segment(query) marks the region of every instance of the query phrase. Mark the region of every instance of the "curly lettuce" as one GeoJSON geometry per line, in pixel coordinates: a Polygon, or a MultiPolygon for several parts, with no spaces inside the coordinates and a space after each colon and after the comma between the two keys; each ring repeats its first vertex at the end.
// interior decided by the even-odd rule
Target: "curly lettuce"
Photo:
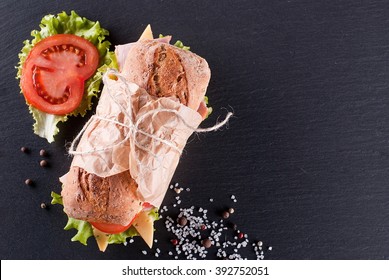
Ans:
{"type": "Polygon", "coordinates": [[[182,41],[178,40],[177,40],[174,45],[175,46],[184,50],[190,50],[190,47],[189,46],[185,46],[182,41]]]}
{"type": "Polygon", "coordinates": [[[96,46],[100,56],[100,62],[97,70],[95,74],[85,82],[85,86],[83,98],[78,108],[69,114],[61,116],[45,113],[29,105],[29,110],[35,121],[33,127],[35,134],[47,139],[50,143],[54,141],[54,136],[59,132],[58,123],[67,121],[69,116],[75,116],[79,115],[84,116],[92,106],[92,98],[96,96],[99,92],[103,74],[108,68],[118,68],[115,54],[109,50],[111,43],[104,38],[110,33],[105,29],[101,27],[98,21],[95,22],[79,16],[74,10],[68,15],[65,11],[56,15],[45,15],[41,21],[40,30],[34,30],[31,32],[32,40],[24,40],[24,45],[19,55],[19,62],[17,68],[17,79],[21,78],[22,67],[30,51],[38,42],[47,37],[57,34],[73,34],[82,37],[86,39],[96,46]]]}
{"type": "MultiPolygon", "coordinates": [[[[93,230],[91,224],[85,221],[80,220],[68,217],[68,221],[64,228],[65,230],[69,230],[74,229],[78,232],[72,237],[71,241],[77,241],[84,245],[87,245],[87,240],[93,236],[93,230]]],[[[109,234],[108,244],[126,244],[127,239],[135,236],[139,236],[138,232],[136,231],[135,227],[131,226],[130,228],[123,232],[118,234],[109,234]]],[[[63,205],[62,196],[54,192],[51,192],[52,199],[51,204],[58,204],[63,205]]],[[[152,219],[154,221],[159,220],[158,208],[153,208],[147,213],[152,219]]]]}
{"type": "Polygon", "coordinates": [[[91,224],[85,221],[80,220],[69,217],[68,216],[68,221],[64,228],[64,230],[68,230],[75,229],[77,230],[77,233],[72,237],[71,241],[78,241],[84,245],[87,245],[87,241],[89,237],[93,236],[93,232],[91,224]]]}
{"type": "MultiPolygon", "coordinates": [[[[173,44],[173,45],[184,50],[188,50],[189,52],[190,48],[189,46],[185,46],[182,41],[178,40],[173,44]]],[[[167,37],[165,35],[161,34],[159,34],[159,38],[167,37]]]]}

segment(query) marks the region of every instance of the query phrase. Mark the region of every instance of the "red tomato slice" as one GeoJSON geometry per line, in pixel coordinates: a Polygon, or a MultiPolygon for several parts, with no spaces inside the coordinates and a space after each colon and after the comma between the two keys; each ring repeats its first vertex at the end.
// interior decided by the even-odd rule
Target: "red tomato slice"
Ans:
{"type": "MultiPolygon", "coordinates": [[[[111,234],[115,234],[123,232],[127,230],[132,224],[137,217],[139,213],[138,213],[129,224],[125,226],[118,224],[110,224],[104,223],[90,222],[95,228],[103,232],[111,234]]],[[[153,206],[150,203],[146,202],[144,202],[142,206],[143,206],[143,209],[147,209],[150,208],[150,210],[153,206]]]]}
{"type": "Polygon", "coordinates": [[[154,206],[148,202],[144,202],[142,205],[144,209],[151,208],[154,206]]]}
{"type": "Polygon", "coordinates": [[[84,92],[84,82],[95,73],[99,63],[99,54],[96,47],[89,41],[81,37],[70,34],[58,34],[46,38],[36,44],[30,52],[23,66],[22,70],[21,85],[22,91],[28,103],[40,110],[47,113],[58,115],[64,115],[72,112],[80,105],[84,92]]]}
{"type": "Polygon", "coordinates": [[[90,224],[94,226],[97,229],[103,232],[110,234],[115,234],[123,232],[127,230],[132,224],[138,215],[138,213],[127,226],[125,226],[118,224],[110,224],[104,223],[90,222],[90,224]]]}
{"type": "Polygon", "coordinates": [[[131,222],[128,226],[124,226],[117,224],[110,224],[100,223],[90,222],[95,228],[103,232],[110,234],[115,234],[123,232],[128,229],[131,225],[131,222]]]}

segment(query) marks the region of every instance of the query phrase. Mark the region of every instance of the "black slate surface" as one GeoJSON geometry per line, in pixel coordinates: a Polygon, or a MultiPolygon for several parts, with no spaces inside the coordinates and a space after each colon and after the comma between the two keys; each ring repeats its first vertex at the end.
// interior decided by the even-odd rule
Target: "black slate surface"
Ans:
{"type": "MultiPolygon", "coordinates": [[[[207,207],[212,213],[232,204],[236,211],[232,217],[252,240],[261,240],[274,250],[265,253],[266,259],[389,259],[389,62],[389,6],[386,1],[95,1],[4,1],[0,3],[1,64],[0,129],[0,222],[0,259],[128,259],[155,258],[152,254],[142,255],[145,245],[139,240],[129,246],[113,246],[103,255],[92,241],[87,247],[71,242],[72,232],[61,230],[67,221],[59,205],[40,210],[40,202],[50,202],[50,190],[60,191],[58,177],[67,171],[71,160],[66,153],[65,144],[71,141],[87,119],[75,118],[61,126],[61,134],[52,145],[32,134],[32,121],[15,78],[18,51],[45,14],[75,10],[81,15],[100,22],[111,34],[109,38],[114,45],[136,40],[146,25],[151,22],[156,34],[170,34],[191,46],[193,51],[206,58],[213,70],[208,95],[215,112],[203,125],[211,125],[228,110],[236,112],[227,129],[191,138],[173,180],[192,190],[183,197],[186,204],[207,207]],[[39,165],[41,147],[48,150],[50,167],[43,170],[39,165]],[[24,185],[25,178],[33,178],[36,183],[32,188],[24,185]],[[19,150],[21,146],[30,146],[31,154],[23,154],[19,150]],[[234,204],[229,197],[234,193],[239,201],[234,204]]],[[[161,222],[157,227],[158,247],[169,250],[169,236],[161,222]]],[[[170,206],[175,195],[169,194],[164,203],[170,206]]],[[[161,258],[170,258],[165,252],[161,258]]]]}

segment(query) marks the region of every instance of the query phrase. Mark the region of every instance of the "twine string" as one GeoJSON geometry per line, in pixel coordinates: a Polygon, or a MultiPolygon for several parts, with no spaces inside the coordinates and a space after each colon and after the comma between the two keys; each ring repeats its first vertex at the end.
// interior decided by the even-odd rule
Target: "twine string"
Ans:
{"type": "MultiPolygon", "coordinates": [[[[194,132],[201,133],[216,131],[228,123],[229,119],[234,115],[229,111],[223,121],[217,122],[214,126],[206,128],[196,128],[189,125],[186,121],[176,110],[163,108],[161,109],[156,109],[148,111],[141,116],[134,123],[133,111],[131,99],[133,93],[129,90],[130,85],[124,77],[114,69],[110,69],[103,75],[103,81],[106,86],[113,75],[115,77],[122,82],[120,85],[121,89],[125,91],[130,100],[128,109],[124,108],[114,94],[113,95],[108,85],[107,87],[108,95],[114,103],[118,106],[120,110],[126,117],[128,124],[120,122],[120,121],[106,117],[95,115],[92,116],[77,135],[72,142],[69,149],[69,154],[73,155],[83,155],[103,152],[111,150],[129,140],[131,140],[130,145],[134,146],[144,151],[149,154],[161,165],[161,161],[158,155],[154,154],[152,151],[137,140],[137,133],[141,134],[150,139],[161,143],[171,148],[181,155],[182,151],[173,141],[170,141],[149,133],[140,128],[140,125],[147,117],[164,112],[171,113],[175,115],[179,121],[183,123],[185,127],[194,132]],[[124,138],[120,141],[111,145],[105,147],[92,149],[85,151],[78,151],[76,150],[81,137],[92,122],[95,119],[102,121],[108,122],[127,128],[128,132],[124,138]]],[[[138,164],[141,165],[139,158],[135,157],[138,164]]]]}

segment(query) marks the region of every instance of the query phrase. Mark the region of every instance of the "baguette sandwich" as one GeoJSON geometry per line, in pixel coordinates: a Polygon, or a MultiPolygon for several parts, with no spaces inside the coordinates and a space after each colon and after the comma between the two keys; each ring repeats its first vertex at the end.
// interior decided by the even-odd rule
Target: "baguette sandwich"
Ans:
{"type": "Polygon", "coordinates": [[[105,73],[104,86],[95,115],[84,128],[73,153],[74,157],[69,172],[60,178],[63,185],[61,194],[65,212],[69,218],[89,223],[100,249],[104,251],[109,243],[114,243],[113,236],[122,234],[130,230],[141,236],[151,249],[153,241],[153,223],[179,161],[180,154],[189,137],[207,115],[208,109],[204,101],[207,88],[210,78],[210,70],[205,59],[189,51],[170,44],[170,36],[154,39],[149,25],[137,42],[125,45],[117,46],[115,51],[119,66],[119,72],[105,73]]]}

